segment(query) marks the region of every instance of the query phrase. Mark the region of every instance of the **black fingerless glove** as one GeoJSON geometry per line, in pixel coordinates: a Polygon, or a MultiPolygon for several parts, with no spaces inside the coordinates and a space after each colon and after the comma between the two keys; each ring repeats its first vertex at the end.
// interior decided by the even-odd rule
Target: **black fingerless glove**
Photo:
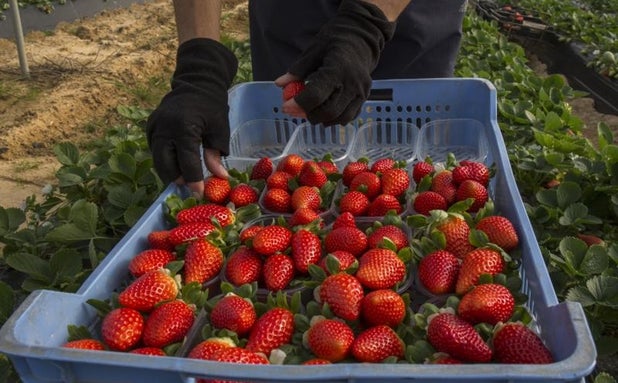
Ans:
{"type": "Polygon", "coordinates": [[[148,143],[153,155],[154,166],[162,180],[167,183],[176,180],[181,174],[186,182],[196,182],[204,179],[200,147],[218,149],[224,156],[229,154],[230,130],[228,116],[228,90],[231,85],[237,70],[238,62],[233,53],[220,43],[214,40],[203,38],[197,38],[185,42],[178,47],[176,67],[171,84],[171,91],[164,96],[160,104],[149,117],[147,124],[147,133],[148,143]]]}
{"type": "Polygon", "coordinates": [[[305,80],[306,84],[305,90],[295,97],[296,102],[304,109],[310,122],[330,125],[338,123],[348,123],[358,115],[363,104],[369,95],[371,84],[371,73],[376,67],[385,42],[391,39],[395,28],[395,23],[389,22],[381,10],[373,4],[358,0],[343,0],[335,17],[322,27],[311,46],[301,54],[300,58],[290,67],[289,72],[305,80]]]}

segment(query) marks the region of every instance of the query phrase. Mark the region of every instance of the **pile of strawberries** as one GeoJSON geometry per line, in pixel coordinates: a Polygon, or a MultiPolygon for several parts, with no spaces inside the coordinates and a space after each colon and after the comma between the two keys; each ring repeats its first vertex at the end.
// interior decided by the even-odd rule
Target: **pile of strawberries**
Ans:
{"type": "Polygon", "coordinates": [[[369,163],[369,159],[361,158],[361,159],[347,163],[343,169],[339,195],[336,201],[337,213],[349,212],[356,217],[380,217],[385,215],[391,210],[398,214],[402,214],[406,208],[407,194],[411,185],[409,172],[405,162],[398,162],[391,158],[381,158],[369,163]]]}
{"type": "Polygon", "coordinates": [[[417,162],[413,166],[412,177],[417,186],[413,204],[414,211],[420,214],[429,215],[430,210],[446,210],[457,202],[469,201],[470,205],[465,210],[474,213],[484,206],[489,199],[488,187],[491,176],[491,169],[481,161],[463,160],[458,162],[451,156],[444,166],[438,167],[434,166],[429,159],[417,162]]]}
{"type": "Polygon", "coordinates": [[[491,170],[471,161],[462,161],[440,169],[426,160],[409,169],[390,159],[349,162],[340,173],[331,161],[305,160],[291,153],[276,164],[265,157],[244,173],[231,172],[234,180],[206,178],[204,200],[168,198],[166,215],[171,228],[149,233],[148,248],[135,255],[128,266],[129,282],[105,302],[91,302],[101,313],[100,335],[68,340],[65,347],[175,356],[234,363],[271,364],[381,363],[385,361],[415,363],[552,363],[553,357],[538,335],[525,324],[531,318],[523,305],[525,298],[518,290],[517,233],[509,219],[494,213],[489,198],[480,198],[479,185],[487,190],[491,170]],[[325,215],[325,185],[341,181],[342,192],[335,202],[339,210],[333,216],[325,215]],[[421,205],[419,196],[429,190],[450,203],[421,205]],[[405,204],[412,191],[411,178],[415,181],[414,214],[406,214],[405,204]],[[438,305],[422,303],[433,296],[443,300],[438,305]]]}

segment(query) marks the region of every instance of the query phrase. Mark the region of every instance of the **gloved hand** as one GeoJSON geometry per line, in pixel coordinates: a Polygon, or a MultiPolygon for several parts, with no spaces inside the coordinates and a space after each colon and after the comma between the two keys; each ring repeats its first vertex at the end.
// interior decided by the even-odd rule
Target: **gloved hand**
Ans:
{"type": "Polygon", "coordinates": [[[311,46],[303,52],[296,62],[289,69],[289,73],[297,78],[304,79],[306,83],[305,89],[294,100],[304,111],[308,120],[312,123],[323,123],[327,125],[348,123],[358,115],[363,104],[369,96],[371,85],[371,73],[376,67],[385,42],[391,39],[395,28],[395,23],[389,21],[381,10],[375,5],[359,0],[343,0],[335,17],[322,27],[311,46]]]}
{"type": "Polygon", "coordinates": [[[211,39],[197,38],[182,43],[178,48],[176,65],[171,84],[171,91],[163,97],[162,101],[149,117],[147,124],[147,135],[148,143],[153,155],[154,166],[161,179],[166,183],[181,179],[187,183],[201,183],[204,178],[200,150],[201,145],[208,155],[217,157],[206,159],[206,166],[213,174],[226,175],[225,170],[221,164],[219,154],[224,156],[229,154],[229,146],[230,132],[228,116],[228,90],[236,73],[238,64],[235,55],[220,43],[211,39]]]}

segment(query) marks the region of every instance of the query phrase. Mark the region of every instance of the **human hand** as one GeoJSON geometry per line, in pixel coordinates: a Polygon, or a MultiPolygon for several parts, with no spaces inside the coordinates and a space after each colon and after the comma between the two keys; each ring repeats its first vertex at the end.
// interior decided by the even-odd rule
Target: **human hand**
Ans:
{"type": "Polygon", "coordinates": [[[336,16],[321,29],[311,46],[303,52],[297,61],[292,65],[287,73],[275,80],[275,84],[282,87],[293,80],[305,79],[305,89],[292,99],[285,102],[282,106],[282,111],[296,117],[306,118],[312,123],[322,123],[327,125],[348,123],[358,115],[363,104],[369,96],[371,85],[371,73],[377,64],[384,44],[392,37],[396,24],[389,21],[379,8],[367,2],[355,0],[343,0],[336,16]]]}
{"type": "Polygon", "coordinates": [[[228,116],[227,92],[237,71],[237,61],[233,54],[220,43],[210,39],[198,38],[182,43],[178,49],[176,69],[172,79],[172,90],[164,96],[160,104],[149,117],[147,124],[147,133],[148,143],[153,155],[154,166],[163,182],[185,183],[195,195],[203,198],[203,183],[202,148],[204,163],[208,171],[217,176],[226,178],[228,174],[221,161],[221,155],[227,155],[229,151],[230,130],[228,116]]]}

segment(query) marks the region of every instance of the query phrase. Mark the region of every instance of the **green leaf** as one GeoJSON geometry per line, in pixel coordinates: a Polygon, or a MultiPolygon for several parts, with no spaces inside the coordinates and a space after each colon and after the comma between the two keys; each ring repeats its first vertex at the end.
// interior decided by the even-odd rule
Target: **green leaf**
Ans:
{"type": "Polygon", "coordinates": [[[595,246],[590,246],[580,266],[580,272],[586,275],[591,275],[600,274],[607,270],[609,266],[609,257],[605,247],[598,245],[593,245],[595,246]]]}
{"type": "Polygon", "coordinates": [[[53,150],[58,160],[61,164],[69,166],[73,165],[77,165],[79,161],[79,151],[77,147],[73,144],[69,142],[64,142],[55,146],[53,150]]]}
{"type": "Polygon", "coordinates": [[[126,176],[130,179],[133,180],[135,176],[137,166],[134,158],[130,155],[126,153],[120,153],[111,157],[109,161],[109,165],[112,171],[115,172],[120,173],[126,176]]]}
{"type": "Polygon", "coordinates": [[[73,249],[62,249],[55,253],[50,259],[50,265],[51,271],[59,277],[71,280],[75,278],[82,270],[82,262],[80,254],[73,249]]]}
{"type": "Polygon", "coordinates": [[[10,267],[31,277],[37,280],[49,283],[52,279],[52,275],[49,263],[43,259],[28,253],[14,253],[6,257],[6,262],[10,267]]]}
{"type": "Polygon", "coordinates": [[[597,304],[613,308],[618,308],[618,277],[603,276],[599,275],[589,279],[586,283],[587,288],[595,299],[597,304]]]}
{"type": "Polygon", "coordinates": [[[19,226],[25,222],[26,218],[25,213],[21,209],[15,208],[4,208],[0,205],[0,236],[6,235],[9,232],[15,231],[19,226]]]}
{"type": "Polygon", "coordinates": [[[585,219],[588,215],[588,210],[587,206],[581,203],[576,203],[567,207],[564,212],[563,216],[560,217],[559,221],[561,225],[567,226],[577,224],[579,220],[585,219]]]}
{"type": "Polygon", "coordinates": [[[88,232],[93,236],[96,234],[97,225],[98,217],[98,210],[97,206],[93,203],[84,200],[80,200],[75,203],[71,209],[69,218],[74,224],[88,232]]]}
{"type": "Polygon", "coordinates": [[[15,297],[15,293],[9,285],[2,281],[0,281],[0,327],[4,324],[9,317],[14,311],[16,298],[15,297]]]}
{"type": "Polygon", "coordinates": [[[53,242],[63,243],[67,243],[79,241],[86,241],[92,239],[93,234],[88,231],[84,230],[80,227],[73,223],[68,223],[57,227],[50,231],[45,237],[46,240],[53,242]]]}
{"type": "Polygon", "coordinates": [[[560,242],[559,246],[559,250],[563,258],[567,265],[574,270],[579,271],[580,266],[588,250],[588,247],[585,242],[577,238],[573,237],[564,237],[560,242]]]}
{"type": "Polygon", "coordinates": [[[583,286],[577,286],[568,290],[566,296],[566,300],[575,302],[579,302],[583,307],[589,307],[595,305],[596,303],[594,296],[583,286]]]}
{"type": "Polygon", "coordinates": [[[578,201],[582,196],[582,192],[581,187],[576,183],[567,181],[562,183],[561,183],[557,189],[557,196],[558,206],[564,209],[569,205],[574,203],[578,201]]]}

